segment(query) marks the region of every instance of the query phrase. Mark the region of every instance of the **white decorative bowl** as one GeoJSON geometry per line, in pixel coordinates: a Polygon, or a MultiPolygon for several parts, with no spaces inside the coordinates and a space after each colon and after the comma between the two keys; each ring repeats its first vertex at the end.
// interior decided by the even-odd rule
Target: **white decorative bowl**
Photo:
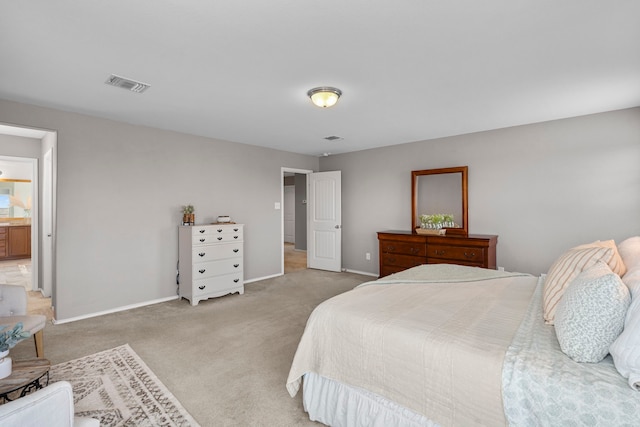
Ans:
{"type": "Polygon", "coordinates": [[[220,223],[226,223],[231,222],[231,220],[229,216],[218,216],[217,218],[217,222],[220,223]]]}

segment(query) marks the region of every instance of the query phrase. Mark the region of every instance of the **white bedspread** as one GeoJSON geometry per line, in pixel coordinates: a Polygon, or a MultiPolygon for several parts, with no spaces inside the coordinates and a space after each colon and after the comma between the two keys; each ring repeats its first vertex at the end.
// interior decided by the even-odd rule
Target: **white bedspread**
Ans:
{"type": "MultiPolygon", "coordinates": [[[[442,277],[442,267],[436,267],[439,282],[416,283],[414,277],[403,282],[401,276],[395,275],[389,281],[381,280],[334,297],[318,306],[311,315],[295,356],[287,382],[287,388],[292,397],[299,391],[302,374],[313,372],[349,385],[366,389],[423,415],[443,426],[454,425],[506,425],[501,396],[501,373],[505,353],[524,315],[537,281],[537,277],[456,266],[444,267],[461,281],[452,281],[442,277]],[[464,277],[474,270],[483,276],[479,282],[464,277]]],[[[429,265],[421,273],[429,274],[429,265]]]]}

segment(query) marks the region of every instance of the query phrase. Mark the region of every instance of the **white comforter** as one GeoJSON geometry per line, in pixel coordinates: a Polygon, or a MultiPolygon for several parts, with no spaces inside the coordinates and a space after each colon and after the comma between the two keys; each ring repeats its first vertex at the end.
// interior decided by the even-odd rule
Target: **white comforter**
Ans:
{"type": "Polygon", "coordinates": [[[537,277],[459,266],[427,265],[374,282],[337,296],[318,306],[311,315],[295,356],[287,382],[287,389],[293,397],[299,389],[302,375],[312,372],[343,383],[371,391],[425,416],[441,425],[506,425],[501,396],[501,373],[505,353],[521,321],[537,282],[537,277]],[[411,275],[417,272],[423,277],[431,277],[436,282],[420,281],[411,275]]]}

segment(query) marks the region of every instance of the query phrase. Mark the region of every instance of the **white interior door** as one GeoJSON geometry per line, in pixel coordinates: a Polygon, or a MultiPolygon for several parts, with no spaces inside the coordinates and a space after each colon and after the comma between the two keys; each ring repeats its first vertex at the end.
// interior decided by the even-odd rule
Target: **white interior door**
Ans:
{"type": "Polygon", "coordinates": [[[291,185],[284,186],[284,202],[283,206],[284,212],[283,211],[284,219],[284,242],[289,243],[295,243],[295,186],[291,185]]]}
{"type": "Polygon", "coordinates": [[[340,272],[341,268],[341,171],[326,172],[312,173],[308,175],[309,189],[308,213],[309,217],[308,232],[307,263],[308,268],[340,272]]]}

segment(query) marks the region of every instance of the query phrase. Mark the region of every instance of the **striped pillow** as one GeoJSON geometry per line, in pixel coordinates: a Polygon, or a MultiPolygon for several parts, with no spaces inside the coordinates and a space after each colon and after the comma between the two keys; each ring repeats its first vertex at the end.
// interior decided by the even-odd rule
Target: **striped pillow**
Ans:
{"type": "Polygon", "coordinates": [[[613,254],[611,258],[608,262],[608,264],[612,271],[622,277],[626,272],[627,268],[619,251],[616,245],[614,240],[608,240],[606,241],[596,241],[592,243],[587,244],[578,246],[572,249],[580,249],[592,247],[605,247],[613,249],[613,254]]]}
{"type": "Polygon", "coordinates": [[[550,324],[554,323],[555,314],[557,306],[563,295],[565,290],[574,278],[584,270],[593,266],[600,260],[609,263],[614,254],[613,249],[608,247],[583,245],[569,250],[559,257],[551,267],[545,280],[543,292],[543,310],[545,323],[550,324]]]}

